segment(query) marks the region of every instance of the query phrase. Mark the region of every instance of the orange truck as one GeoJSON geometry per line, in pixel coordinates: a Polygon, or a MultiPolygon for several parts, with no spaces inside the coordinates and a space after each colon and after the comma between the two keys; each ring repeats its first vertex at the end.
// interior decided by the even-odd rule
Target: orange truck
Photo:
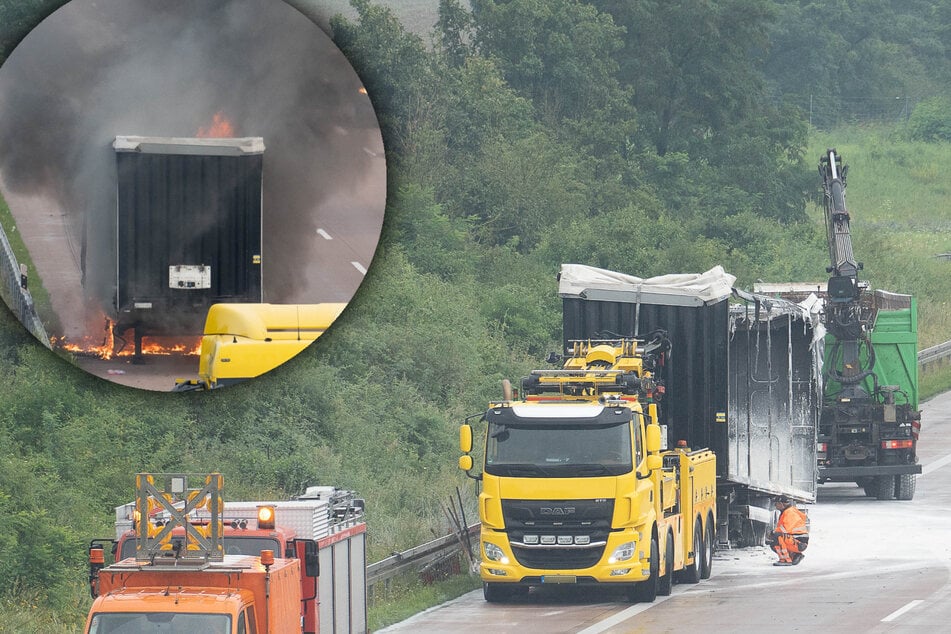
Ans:
{"type": "Polygon", "coordinates": [[[136,476],[136,501],[116,508],[116,539],[91,541],[89,582],[94,601],[87,622],[86,633],[127,632],[304,632],[335,631],[366,632],[365,571],[365,530],[362,500],[332,487],[313,487],[295,501],[223,502],[220,473],[202,476],[200,489],[187,486],[196,476],[164,474],[140,474],[136,476]],[[339,610],[333,591],[342,585],[352,590],[347,610],[339,610]],[[110,544],[116,563],[105,566],[105,547],[110,544]]]}

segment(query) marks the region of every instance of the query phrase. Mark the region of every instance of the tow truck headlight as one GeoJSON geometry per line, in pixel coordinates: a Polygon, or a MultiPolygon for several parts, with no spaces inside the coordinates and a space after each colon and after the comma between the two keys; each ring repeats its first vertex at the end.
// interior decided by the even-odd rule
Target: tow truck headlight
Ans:
{"type": "Polygon", "coordinates": [[[627,542],[618,546],[613,552],[608,561],[609,564],[612,564],[631,559],[634,556],[636,548],[636,542],[627,542]]]}
{"type": "Polygon", "coordinates": [[[486,557],[491,561],[496,561],[502,564],[508,564],[509,560],[500,547],[490,542],[483,542],[483,547],[486,557]]]}

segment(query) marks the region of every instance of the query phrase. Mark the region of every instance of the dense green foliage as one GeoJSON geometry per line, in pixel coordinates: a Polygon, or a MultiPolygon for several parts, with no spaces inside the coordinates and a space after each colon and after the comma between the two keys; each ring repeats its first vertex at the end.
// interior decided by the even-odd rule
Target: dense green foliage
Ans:
{"type": "MultiPolygon", "coordinates": [[[[756,280],[814,280],[823,278],[827,255],[817,208],[815,162],[825,146],[836,145],[852,168],[849,193],[859,254],[874,285],[919,295],[923,337],[928,344],[951,338],[945,263],[931,256],[950,249],[951,228],[941,214],[951,196],[942,175],[951,155],[945,136],[949,66],[948,14],[944,2],[660,1],[439,0],[430,39],[408,30],[385,5],[353,0],[349,16],[330,20],[334,39],[359,71],[377,109],[387,150],[390,194],[381,245],[364,285],[341,319],[310,351],[263,378],[213,393],[153,394],[122,388],[85,375],[31,342],[5,310],[0,316],[0,592],[10,597],[70,596],[81,581],[85,539],[111,534],[111,507],[129,499],[132,474],[143,470],[222,471],[231,497],[292,495],[311,483],[332,484],[357,490],[368,499],[371,560],[445,530],[442,507],[458,485],[471,502],[472,486],[455,468],[457,422],[497,395],[500,379],[519,377],[560,341],[560,304],[554,279],[561,262],[580,262],[640,275],[701,271],[721,263],[747,288],[756,280]],[[856,98],[908,96],[913,85],[922,101],[905,127],[809,132],[809,112],[789,95],[820,94],[843,109],[856,98]]],[[[57,2],[0,0],[0,57],[57,2]]]]}
{"type": "Polygon", "coordinates": [[[933,97],[920,102],[911,114],[906,125],[908,139],[912,140],[929,141],[951,141],[951,98],[945,97],[933,97]]]}

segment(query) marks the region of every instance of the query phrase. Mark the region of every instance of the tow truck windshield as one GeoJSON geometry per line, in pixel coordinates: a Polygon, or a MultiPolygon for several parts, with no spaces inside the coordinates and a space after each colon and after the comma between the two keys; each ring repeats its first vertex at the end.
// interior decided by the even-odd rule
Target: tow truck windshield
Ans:
{"type": "Polygon", "coordinates": [[[634,470],[633,455],[640,455],[639,443],[635,443],[637,451],[632,453],[632,426],[629,418],[621,423],[592,425],[587,423],[572,424],[564,420],[549,424],[534,422],[523,424],[489,423],[486,453],[485,472],[496,476],[521,477],[588,477],[621,475],[634,470]]]}

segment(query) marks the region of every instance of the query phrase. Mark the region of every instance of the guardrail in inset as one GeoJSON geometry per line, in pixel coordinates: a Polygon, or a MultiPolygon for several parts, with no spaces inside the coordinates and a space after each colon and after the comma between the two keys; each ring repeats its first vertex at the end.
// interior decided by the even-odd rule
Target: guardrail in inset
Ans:
{"type": "Polygon", "coordinates": [[[12,248],[2,227],[0,227],[0,294],[9,304],[15,315],[26,328],[40,341],[50,348],[49,338],[41,321],[36,312],[32,296],[26,285],[26,273],[25,268],[18,264],[12,248]]]}

